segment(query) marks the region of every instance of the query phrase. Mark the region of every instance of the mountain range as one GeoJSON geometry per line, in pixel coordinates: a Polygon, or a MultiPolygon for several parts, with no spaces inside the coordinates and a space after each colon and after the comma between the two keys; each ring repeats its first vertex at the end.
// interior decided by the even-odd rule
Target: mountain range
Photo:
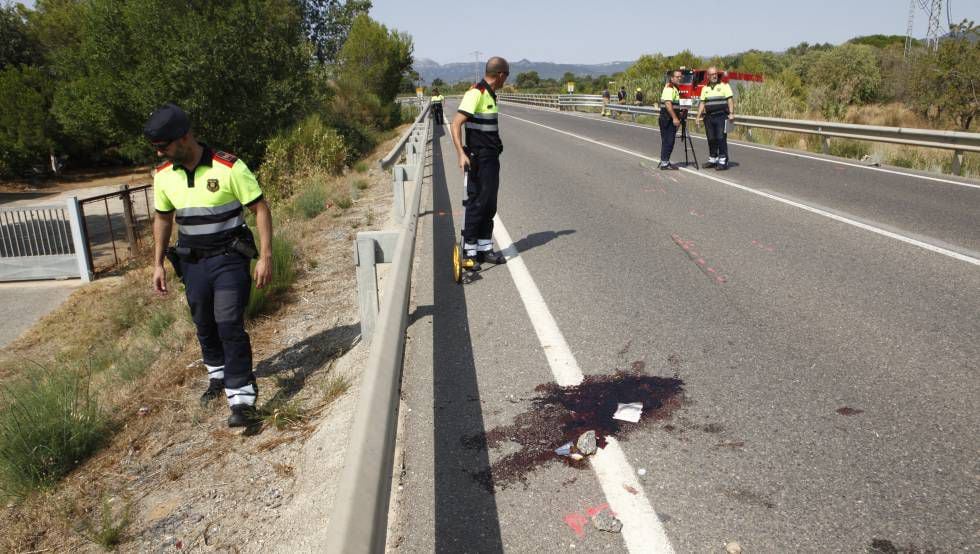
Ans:
{"type": "MultiPolygon", "coordinates": [[[[541,78],[561,78],[567,71],[577,75],[588,75],[592,76],[609,75],[623,71],[635,63],[631,61],[621,61],[596,64],[563,64],[548,62],[533,62],[526,59],[510,63],[510,71],[512,80],[519,72],[536,71],[541,78]]],[[[417,58],[413,65],[413,69],[418,72],[424,82],[430,82],[437,77],[448,83],[453,83],[461,81],[473,81],[481,77],[485,62],[458,62],[442,64],[426,58],[417,58]],[[477,72],[481,73],[478,78],[477,72]]]]}

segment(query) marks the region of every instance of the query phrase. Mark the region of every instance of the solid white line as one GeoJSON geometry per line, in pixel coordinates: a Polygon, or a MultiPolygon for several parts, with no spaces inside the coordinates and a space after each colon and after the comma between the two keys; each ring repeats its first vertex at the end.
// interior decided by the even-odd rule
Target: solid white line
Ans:
{"type": "MultiPolygon", "coordinates": [[[[799,202],[761,191],[724,179],[698,171],[691,170],[687,168],[679,168],[685,172],[788,205],[843,223],[940,254],[975,265],[980,266],[980,259],[918,240],[814,207],[799,202]]],[[[507,114],[500,114],[520,121],[545,128],[558,133],[567,135],[577,139],[653,162],[659,163],[659,159],[630,150],[598,141],[587,137],[507,114]]]]}
{"type": "MultiPolygon", "coordinates": [[[[622,535],[628,551],[634,554],[642,552],[670,554],[674,553],[661,522],[618,443],[613,437],[607,437],[607,445],[591,458],[591,464],[611,510],[623,524],[622,535]],[[636,490],[636,494],[628,493],[624,485],[636,490]]],[[[507,259],[507,266],[540,342],[557,383],[561,386],[573,386],[581,383],[583,375],[573,354],[498,214],[494,219],[494,236],[503,254],[507,259]]]]}
{"type": "MultiPolygon", "coordinates": [[[[729,140],[729,145],[764,151],[783,155],[796,157],[845,166],[932,181],[970,188],[980,189],[980,184],[967,183],[943,178],[916,174],[844,161],[824,158],[806,154],[775,149],[733,140],[729,140]]],[[[544,110],[559,114],[594,121],[625,126],[660,133],[659,129],[651,126],[637,124],[612,120],[605,118],[594,118],[580,114],[555,110],[544,110]]],[[[508,105],[532,109],[538,107],[532,106],[510,103],[508,105]]],[[[690,134],[692,138],[706,141],[706,138],[695,134],[690,134]]]]}

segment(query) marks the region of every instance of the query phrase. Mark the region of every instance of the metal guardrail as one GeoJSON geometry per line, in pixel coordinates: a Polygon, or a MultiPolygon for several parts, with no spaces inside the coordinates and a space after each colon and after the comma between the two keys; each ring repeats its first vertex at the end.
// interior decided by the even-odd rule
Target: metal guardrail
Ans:
{"type": "Polygon", "coordinates": [[[393,233],[358,233],[355,256],[358,265],[360,294],[362,268],[370,267],[371,280],[365,287],[375,290],[375,310],[377,294],[374,267],[377,250],[381,251],[381,262],[391,259],[392,267],[385,283],[383,298],[376,329],[369,335],[371,346],[349,435],[349,444],[339,487],[335,496],[326,552],[337,553],[383,552],[386,536],[401,377],[411,280],[426,150],[432,128],[428,104],[424,104],[412,127],[380,163],[382,168],[391,167],[404,153],[406,164],[392,167],[396,189],[405,182],[397,176],[399,169],[411,168],[411,179],[415,184],[407,213],[395,213],[403,228],[393,233]]]}
{"type": "MultiPolygon", "coordinates": [[[[824,153],[830,153],[829,138],[838,138],[949,150],[953,150],[952,174],[962,175],[963,156],[965,152],[980,153],[980,133],[863,125],[833,122],[786,119],[737,114],[733,124],[749,128],[749,140],[752,140],[751,129],[756,128],[787,132],[816,135],[820,137],[824,153]]],[[[563,106],[585,106],[602,107],[601,96],[598,101],[587,95],[558,95],[498,94],[499,101],[533,105],[561,110],[563,106]]],[[[652,106],[639,106],[610,103],[606,107],[607,111],[637,115],[659,115],[659,108],[652,106]]],[[[696,116],[689,112],[689,120],[696,116]]]]}

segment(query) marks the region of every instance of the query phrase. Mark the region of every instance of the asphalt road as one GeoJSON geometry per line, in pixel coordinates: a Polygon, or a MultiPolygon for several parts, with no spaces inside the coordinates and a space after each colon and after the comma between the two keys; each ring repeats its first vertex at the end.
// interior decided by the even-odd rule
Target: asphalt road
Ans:
{"type": "Polygon", "coordinates": [[[438,132],[432,159],[431,198],[420,232],[415,280],[416,301],[403,380],[404,427],[400,438],[405,460],[394,549],[406,552],[627,552],[630,533],[600,533],[587,520],[611,500],[609,483],[648,500],[674,552],[722,552],[734,540],[747,552],[979,551],[977,445],[980,342],[980,189],[971,181],[875,171],[830,158],[732,146],[735,168],[725,173],[661,172],[654,168],[660,140],[655,131],[562,114],[505,105],[501,125],[504,144],[499,215],[579,369],[587,376],[582,397],[645,402],[644,420],[614,433],[633,475],[600,474],[588,462],[571,467],[549,451],[566,437],[570,420],[547,415],[570,404],[588,422],[588,408],[539,385],[555,381],[554,356],[540,334],[541,307],[527,310],[526,284],[510,266],[490,268],[464,287],[451,282],[449,254],[460,224],[461,178],[447,134],[438,132]]]}

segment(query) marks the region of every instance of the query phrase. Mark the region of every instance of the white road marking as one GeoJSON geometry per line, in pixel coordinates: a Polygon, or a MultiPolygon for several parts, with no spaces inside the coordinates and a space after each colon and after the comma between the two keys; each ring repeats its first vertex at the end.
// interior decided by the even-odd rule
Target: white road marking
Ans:
{"type": "MultiPolygon", "coordinates": [[[[808,159],[828,163],[887,173],[970,188],[980,189],[980,185],[941,178],[905,172],[844,161],[819,157],[801,153],[785,151],[742,142],[729,139],[729,145],[764,151],[784,155],[808,159]]],[[[596,121],[637,128],[653,132],[660,133],[658,128],[650,126],[612,120],[605,118],[598,119],[580,114],[519,104],[511,104],[522,108],[535,109],[540,109],[567,116],[576,117],[592,121],[596,121]]],[[[706,138],[695,134],[690,134],[692,138],[706,141],[706,138]]]]}
{"type": "MultiPolygon", "coordinates": [[[[681,167],[680,170],[707,179],[816,214],[843,223],[940,254],[975,265],[980,267],[980,259],[928,243],[817,208],[762,191],[705,173],[681,167]]],[[[508,114],[501,115],[534,125],[587,142],[653,162],[659,163],[659,159],[583,136],[508,114]]]]}
{"type": "MultiPolygon", "coordinates": [[[[618,443],[613,437],[607,437],[607,445],[591,458],[591,464],[610,508],[623,524],[622,535],[628,551],[634,554],[642,552],[670,554],[674,553],[661,522],[618,443]],[[638,492],[634,494],[627,491],[624,485],[638,492]]],[[[498,214],[494,219],[494,236],[503,254],[507,259],[507,267],[519,293],[557,383],[561,386],[572,386],[580,384],[584,377],[575,358],[498,214]]]]}

